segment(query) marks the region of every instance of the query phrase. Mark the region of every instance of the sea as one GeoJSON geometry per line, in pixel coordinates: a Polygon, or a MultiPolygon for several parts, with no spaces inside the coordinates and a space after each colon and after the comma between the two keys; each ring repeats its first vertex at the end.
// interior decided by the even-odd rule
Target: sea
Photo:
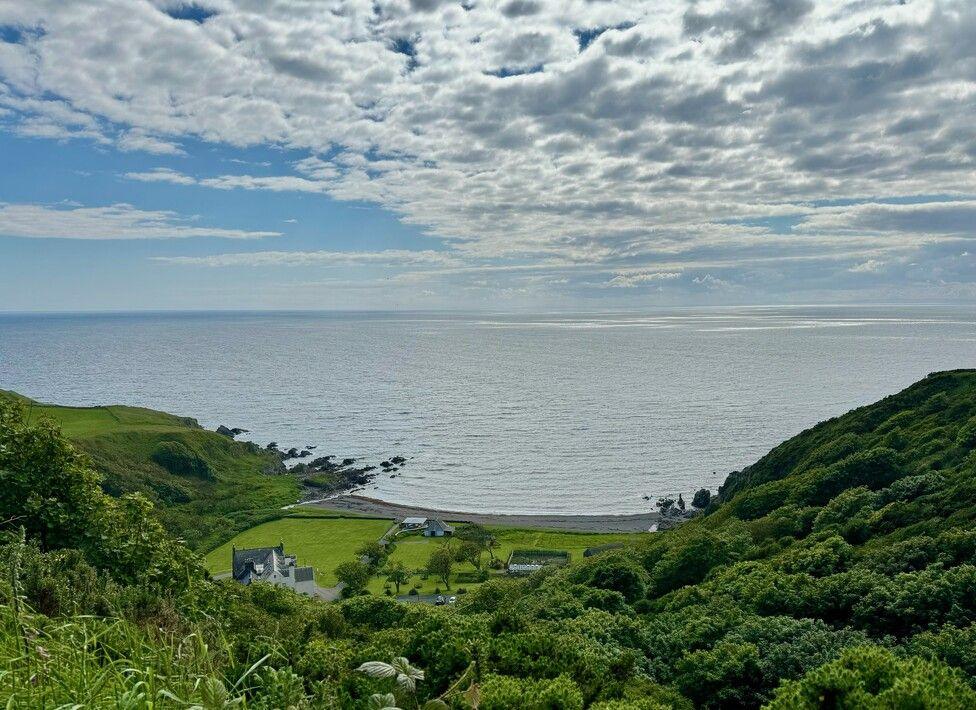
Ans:
{"type": "Polygon", "coordinates": [[[658,310],[639,313],[532,314],[385,312],[0,314],[0,389],[11,389],[38,400],[68,405],[131,404],[193,417],[211,430],[221,424],[250,430],[244,438],[289,448],[315,445],[315,454],[355,458],[365,466],[399,455],[408,459],[401,471],[379,476],[360,493],[387,501],[453,510],[529,514],[633,513],[651,510],[656,497],[716,488],[730,471],[745,467],[780,442],[821,421],[896,392],[935,370],[976,367],[976,311],[971,307],[809,306],[658,310]]]}

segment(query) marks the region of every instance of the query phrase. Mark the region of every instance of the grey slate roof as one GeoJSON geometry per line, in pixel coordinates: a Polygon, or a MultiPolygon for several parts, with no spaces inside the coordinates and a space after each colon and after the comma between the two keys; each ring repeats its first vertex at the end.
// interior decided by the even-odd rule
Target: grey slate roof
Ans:
{"type": "Polygon", "coordinates": [[[296,556],[284,554],[283,544],[274,547],[254,548],[239,550],[233,547],[232,556],[232,575],[236,581],[246,584],[258,581],[271,579],[276,573],[284,577],[291,577],[294,569],[294,581],[311,581],[314,577],[314,571],[312,567],[296,567],[296,556]]]}
{"type": "Polygon", "coordinates": [[[453,527],[447,524],[440,520],[436,519],[432,519],[427,522],[427,530],[435,531],[439,529],[445,532],[453,532],[453,527]]]}
{"type": "Polygon", "coordinates": [[[238,581],[246,583],[271,577],[276,571],[280,574],[287,575],[288,558],[284,553],[283,544],[274,547],[254,548],[238,550],[234,547],[232,555],[232,561],[233,577],[238,581]]]}

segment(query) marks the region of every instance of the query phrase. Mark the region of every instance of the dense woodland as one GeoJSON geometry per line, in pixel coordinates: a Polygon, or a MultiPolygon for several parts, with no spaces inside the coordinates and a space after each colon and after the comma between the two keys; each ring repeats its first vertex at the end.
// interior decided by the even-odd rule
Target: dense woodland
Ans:
{"type": "Polygon", "coordinates": [[[976,370],[936,373],[895,396],[823,423],[782,444],[747,469],[731,474],[705,515],[638,543],[523,579],[491,581],[447,608],[405,604],[366,594],[328,605],[267,586],[246,587],[208,579],[194,553],[179,538],[178,519],[163,518],[143,493],[106,494],[90,457],[71,445],[57,426],[10,399],[0,403],[0,518],[3,522],[0,697],[10,707],[55,707],[77,703],[94,707],[411,708],[599,708],[606,710],[681,708],[974,708],[976,698],[976,370]]]}

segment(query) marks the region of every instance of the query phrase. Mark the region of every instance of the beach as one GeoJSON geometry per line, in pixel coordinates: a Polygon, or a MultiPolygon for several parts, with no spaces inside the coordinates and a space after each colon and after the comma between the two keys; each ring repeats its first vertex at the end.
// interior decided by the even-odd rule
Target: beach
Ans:
{"type": "Polygon", "coordinates": [[[464,522],[520,528],[536,528],[595,533],[630,532],[646,532],[660,520],[660,515],[656,512],[633,514],[609,515],[501,514],[452,511],[398,504],[358,495],[343,495],[337,497],[305,503],[313,506],[373,516],[400,519],[407,517],[418,517],[437,518],[452,522],[464,522]]]}

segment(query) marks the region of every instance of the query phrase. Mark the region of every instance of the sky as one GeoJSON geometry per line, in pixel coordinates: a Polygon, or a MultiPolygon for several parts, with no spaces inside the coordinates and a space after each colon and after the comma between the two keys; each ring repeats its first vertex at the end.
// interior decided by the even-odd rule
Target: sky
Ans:
{"type": "Polygon", "coordinates": [[[973,303],[976,293],[976,3],[967,0],[560,0],[1,0],[0,5],[0,311],[192,309],[636,309],[653,306],[806,303],[973,303]]]}

